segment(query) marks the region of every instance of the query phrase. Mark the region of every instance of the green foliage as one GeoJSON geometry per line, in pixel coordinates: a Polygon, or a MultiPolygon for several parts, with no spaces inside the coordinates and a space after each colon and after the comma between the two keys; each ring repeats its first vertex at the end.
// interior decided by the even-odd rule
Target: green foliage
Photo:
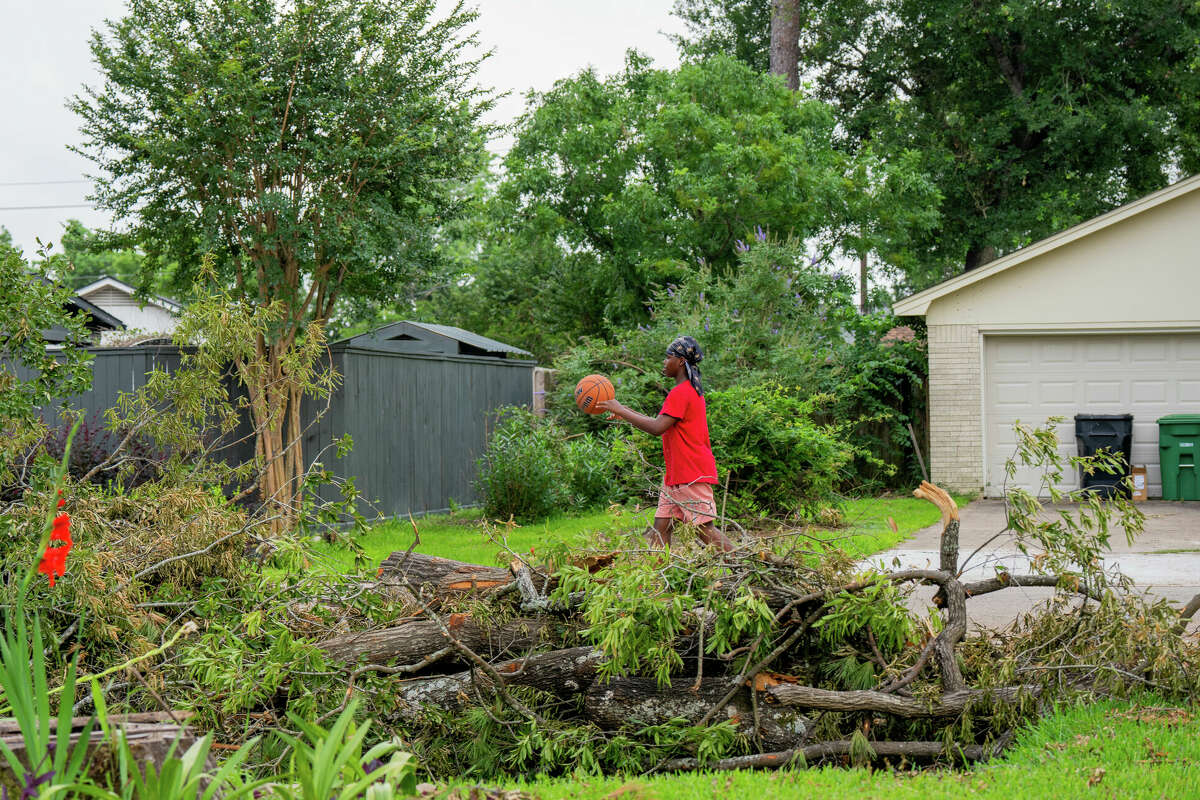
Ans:
{"type": "Polygon", "coordinates": [[[219,281],[236,287],[247,302],[282,300],[295,320],[328,319],[336,301],[389,297],[430,268],[433,226],[456,206],[450,187],[474,175],[483,141],[476,124],[490,100],[471,84],[479,62],[468,54],[474,37],[465,32],[476,16],[459,8],[440,19],[428,0],[322,0],[306,3],[175,0],[164,2],[133,1],[127,14],[93,35],[90,49],[105,81],[99,89],[87,89],[69,104],[80,119],[85,141],[79,151],[103,170],[96,188],[96,201],[129,221],[128,242],[144,248],[143,274],[152,274],[175,261],[174,285],[183,292],[190,288],[204,253],[216,252],[219,281]]]}
{"type": "Polygon", "coordinates": [[[167,269],[155,275],[145,274],[142,268],[142,255],[133,248],[112,245],[105,233],[90,230],[77,219],[68,219],[61,237],[61,252],[55,256],[51,264],[59,275],[61,282],[76,290],[105,276],[109,276],[123,281],[133,286],[155,292],[166,283],[167,269]]]}
{"type": "MultiPolygon", "coordinates": [[[[622,402],[653,415],[668,389],[655,369],[668,342],[684,332],[698,338],[706,353],[703,369],[711,438],[721,471],[750,466],[759,483],[749,478],[730,489],[743,508],[787,512],[830,500],[830,488],[864,490],[890,484],[906,485],[918,471],[905,425],[923,417],[925,362],[923,344],[914,332],[910,341],[884,338],[896,321],[883,315],[861,316],[853,304],[853,284],[847,276],[833,271],[795,239],[777,239],[759,228],[737,250],[737,269],[723,277],[707,266],[654,293],[649,323],[619,334],[612,343],[591,339],[562,355],[556,363],[561,378],[551,404],[562,423],[577,430],[598,428],[600,423],[580,420],[569,397],[576,378],[597,370],[610,374],[622,402]],[[791,470],[799,464],[816,470],[811,476],[791,470]],[[798,453],[784,444],[800,445],[798,453]]],[[[640,463],[661,463],[657,442],[632,434],[643,457],[627,460],[632,482],[640,485],[640,463]]]]}
{"type": "Polygon", "coordinates": [[[363,743],[369,731],[370,722],[354,725],[355,702],[351,702],[328,730],[293,712],[288,713],[289,720],[303,733],[303,738],[281,732],[277,735],[289,744],[292,750],[289,769],[299,785],[292,787],[278,784],[274,789],[280,797],[292,800],[347,800],[364,796],[370,800],[389,800],[393,797],[414,795],[416,789],[415,768],[409,753],[403,751],[398,739],[382,742],[363,752],[363,743]]]}
{"type": "Polygon", "coordinates": [[[1015,545],[1026,555],[1037,554],[1037,568],[1047,574],[1077,576],[1093,589],[1107,585],[1108,577],[1103,567],[1102,556],[1110,548],[1109,543],[1114,528],[1122,530],[1129,544],[1143,531],[1145,516],[1129,497],[1119,492],[1107,499],[1085,489],[1063,489],[1067,473],[1072,479],[1078,471],[1124,475],[1127,467],[1122,456],[1103,450],[1092,456],[1074,456],[1063,459],[1054,427],[1063,420],[1052,416],[1044,426],[1013,425],[1017,440],[1016,452],[1005,463],[1006,478],[1011,480],[1020,468],[1033,468],[1043,477],[1035,493],[1020,487],[1005,487],[1005,499],[1009,522],[1015,545]],[[1047,497],[1051,503],[1076,503],[1074,512],[1063,510],[1048,516],[1039,496],[1047,497]]]}
{"type": "Polygon", "coordinates": [[[478,482],[485,515],[493,519],[513,519],[519,522],[540,520],[568,509],[583,510],[612,502],[616,491],[608,453],[603,441],[593,436],[567,440],[561,428],[551,420],[542,419],[523,407],[510,407],[500,410],[484,456],[478,460],[478,482]]]}
{"type": "MultiPolygon", "coordinates": [[[[963,268],[977,265],[1166,185],[1171,175],[1196,173],[1200,86],[1193,68],[1200,9],[1163,0],[1048,4],[1033,0],[969,5],[911,0],[815,0],[797,4],[801,19],[799,72],[812,82],[806,93],[833,104],[840,132],[853,147],[865,142],[892,161],[902,153],[919,153],[920,169],[938,187],[940,225],[916,233],[904,260],[891,259],[903,287],[922,288],[963,268]]],[[[734,0],[689,0],[676,4],[676,13],[690,24],[692,49],[735,54],[761,71],[770,37],[766,3],[734,0]]]]}
{"type": "Polygon", "coordinates": [[[633,563],[625,563],[593,573],[570,565],[562,568],[553,597],[565,603],[573,592],[586,592],[582,616],[587,626],[579,633],[603,652],[606,658],[600,669],[601,679],[632,674],[651,674],[660,685],[667,685],[684,663],[674,646],[685,627],[711,623],[714,631],[705,644],[705,652],[714,653],[732,648],[734,642],[756,640],[760,644],[745,656],[751,660],[770,644],[767,635],[773,629],[774,615],[766,603],[747,586],[717,604],[713,620],[697,619],[697,609],[712,603],[725,570],[717,563],[707,563],[697,574],[682,566],[664,567],[647,559],[633,563]]]}
{"type": "Polygon", "coordinates": [[[761,514],[788,516],[796,514],[813,520],[821,508],[830,504],[838,488],[849,483],[847,470],[856,452],[846,440],[843,428],[815,423],[816,411],[830,399],[818,396],[801,399],[796,389],[786,389],[773,382],[749,387],[738,386],[709,394],[710,434],[720,469],[724,470],[730,501],[728,512],[738,517],[761,514]]]}
{"type": "Polygon", "coordinates": [[[10,248],[0,246],[0,486],[6,486],[11,478],[10,469],[14,461],[46,433],[37,410],[64,398],[87,391],[91,384],[90,357],[82,348],[90,342],[84,318],[68,310],[72,294],[70,290],[51,281],[43,267],[26,265],[19,253],[10,248]],[[52,332],[65,345],[60,349],[47,349],[47,334],[52,332]]]}
{"type": "Polygon", "coordinates": [[[736,268],[735,242],[755,226],[803,239],[818,237],[827,251],[844,246],[846,236],[861,229],[881,206],[922,209],[919,190],[907,193],[905,203],[894,203],[888,186],[917,187],[922,181],[905,165],[850,158],[829,144],[834,133],[828,107],[799,98],[775,80],[722,57],[668,71],[651,68],[643,57],[630,53],[624,72],[606,79],[587,70],[532,98],[532,107],[522,119],[489,208],[491,233],[466,286],[450,292],[440,309],[475,308],[473,320],[502,338],[514,338],[547,360],[582,336],[610,336],[647,318],[645,305],[656,288],[681,281],[705,264],[719,277],[736,268]],[[887,183],[893,172],[906,175],[900,183],[887,183]]]}
{"type": "Polygon", "coordinates": [[[561,437],[553,426],[537,419],[526,409],[514,409],[502,413],[497,426],[489,438],[487,450],[479,462],[479,486],[485,514],[495,519],[535,520],[548,516],[559,508],[565,497],[562,466],[554,455],[562,452],[561,437]]]}
{"type": "MultiPolygon", "coordinates": [[[[94,723],[88,721],[79,740],[72,744],[72,708],[75,698],[76,660],[71,661],[59,691],[57,715],[52,712],[50,703],[49,678],[40,618],[35,614],[31,636],[23,602],[19,599],[15,607],[6,611],[0,639],[0,688],[6,708],[5,715],[15,719],[24,744],[24,758],[20,758],[4,743],[0,741],[0,752],[14,776],[24,780],[26,785],[14,787],[32,792],[32,796],[46,799],[63,795],[64,788],[81,776],[86,768],[87,743],[94,723]]],[[[5,785],[4,794],[9,795],[10,787],[5,785]]]]}
{"type": "Polygon", "coordinates": [[[898,588],[890,581],[881,579],[872,582],[858,592],[841,592],[826,603],[826,612],[814,625],[825,643],[836,646],[869,630],[882,653],[886,655],[899,653],[910,640],[913,632],[913,622],[898,588]]]}

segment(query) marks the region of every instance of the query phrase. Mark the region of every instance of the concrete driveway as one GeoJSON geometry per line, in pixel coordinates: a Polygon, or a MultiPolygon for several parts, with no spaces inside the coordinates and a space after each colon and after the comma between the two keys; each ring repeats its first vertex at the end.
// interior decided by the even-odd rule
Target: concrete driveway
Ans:
{"type": "MultiPolygon", "coordinates": [[[[1106,569],[1115,565],[1141,589],[1181,607],[1200,591],[1200,502],[1148,501],[1139,505],[1146,517],[1144,533],[1129,546],[1122,530],[1114,530],[1110,539],[1111,552],[1105,557],[1106,569]]],[[[995,535],[1005,528],[1005,512],[1002,500],[980,499],[960,509],[960,566],[979,545],[984,545],[966,566],[963,576],[975,580],[994,576],[996,563],[1002,563],[1014,574],[1029,572],[1027,560],[1014,546],[1011,534],[995,535]]],[[[1054,594],[1053,588],[1013,587],[968,601],[968,612],[972,625],[993,628],[1006,626],[1018,616],[1054,594]]],[[[899,559],[900,568],[936,567],[939,560],[939,543],[942,525],[938,523],[919,532],[893,549],[872,557],[872,564],[882,559],[886,569],[893,569],[893,559],[899,559]]],[[[918,601],[926,601],[934,592],[919,590],[918,601]]],[[[1200,626],[1199,613],[1189,629],[1195,632],[1200,626]]]]}

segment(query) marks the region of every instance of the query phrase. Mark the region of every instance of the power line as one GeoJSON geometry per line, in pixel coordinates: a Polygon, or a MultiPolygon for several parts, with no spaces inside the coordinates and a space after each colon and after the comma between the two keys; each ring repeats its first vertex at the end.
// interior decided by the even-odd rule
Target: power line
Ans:
{"type": "Polygon", "coordinates": [[[67,184],[90,183],[88,179],[65,179],[61,180],[23,181],[0,182],[0,187],[15,186],[28,186],[51,185],[67,184]]]}
{"type": "Polygon", "coordinates": [[[79,204],[38,205],[22,206],[14,206],[0,207],[0,211],[44,210],[54,209],[77,208],[93,208],[92,204],[84,203],[79,204]]]}

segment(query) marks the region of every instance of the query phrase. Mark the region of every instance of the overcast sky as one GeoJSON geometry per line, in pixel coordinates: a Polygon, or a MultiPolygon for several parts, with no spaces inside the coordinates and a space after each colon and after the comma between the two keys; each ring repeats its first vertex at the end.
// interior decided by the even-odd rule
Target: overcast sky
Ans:
{"type": "MultiPolygon", "coordinates": [[[[90,185],[84,178],[91,164],[66,148],[79,142],[77,120],[64,104],[82,85],[99,83],[87,46],[90,32],[106,20],[124,15],[125,0],[5,0],[0,16],[0,108],[5,124],[0,126],[0,226],[6,227],[27,256],[36,252],[35,238],[57,242],[65,220],[74,217],[95,228],[111,224],[108,216],[87,206],[90,185]]],[[[626,49],[632,47],[650,55],[660,67],[678,63],[674,47],[662,33],[680,31],[683,25],[669,14],[673,0],[477,0],[481,44],[496,51],[481,69],[480,82],[512,94],[499,103],[491,119],[505,123],[521,113],[528,89],[547,90],[555,80],[591,65],[606,74],[620,69],[626,49]]],[[[498,152],[508,146],[504,140],[492,145],[498,152]]]]}

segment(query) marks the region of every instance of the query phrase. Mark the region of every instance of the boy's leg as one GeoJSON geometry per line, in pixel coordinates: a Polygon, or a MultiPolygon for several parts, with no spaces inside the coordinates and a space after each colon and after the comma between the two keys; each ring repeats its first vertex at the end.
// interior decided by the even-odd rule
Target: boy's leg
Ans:
{"type": "Polygon", "coordinates": [[[715,527],[712,521],[701,524],[698,535],[708,545],[717,547],[725,552],[731,552],[734,548],[734,544],[715,527]]]}
{"type": "Polygon", "coordinates": [[[652,532],[648,537],[649,542],[652,547],[660,548],[664,548],[670,545],[672,533],[675,522],[673,518],[656,516],[653,523],[652,532]]]}

